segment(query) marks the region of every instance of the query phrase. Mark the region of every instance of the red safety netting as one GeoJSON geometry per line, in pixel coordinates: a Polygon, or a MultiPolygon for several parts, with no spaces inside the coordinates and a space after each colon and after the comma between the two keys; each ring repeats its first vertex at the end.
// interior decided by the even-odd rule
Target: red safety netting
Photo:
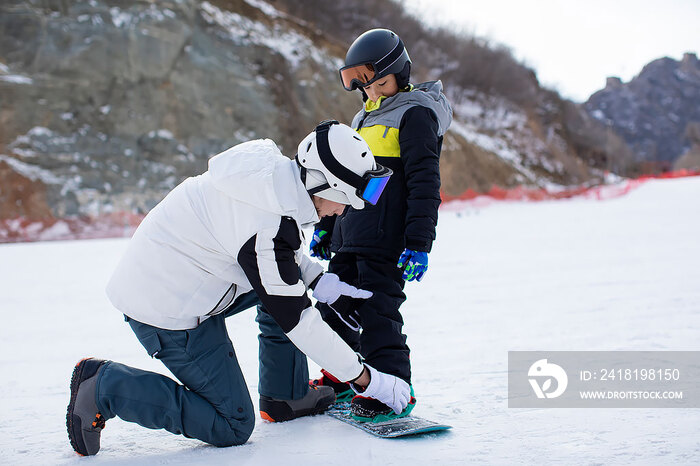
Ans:
{"type": "Polygon", "coordinates": [[[694,176],[700,176],[700,170],[681,170],[657,175],[647,175],[633,179],[626,179],[619,183],[594,186],[581,186],[557,190],[551,190],[544,188],[533,188],[521,186],[513,188],[502,188],[494,185],[488,192],[479,192],[469,189],[457,197],[441,193],[443,203],[441,208],[447,210],[458,210],[466,205],[474,207],[483,207],[498,201],[540,201],[575,198],[586,198],[600,200],[612,199],[623,196],[647,181],[655,179],[667,179],[694,176]]]}
{"type": "MultiPolygon", "coordinates": [[[[0,243],[30,242],[35,241],[130,237],[146,215],[126,212],[116,212],[92,216],[88,216],[29,220],[25,218],[0,219],[0,243]]],[[[619,183],[589,187],[577,187],[558,190],[549,190],[542,188],[519,187],[506,189],[495,186],[485,193],[476,192],[470,189],[458,196],[450,196],[443,193],[441,210],[459,210],[466,204],[471,207],[483,207],[498,201],[539,201],[574,198],[574,197],[604,200],[622,196],[649,180],[700,176],[700,170],[682,170],[651,176],[645,176],[634,179],[627,179],[619,183]]]]}
{"type": "Polygon", "coordinates": [[[0,243],[27,242],[37,241],[110,238],[131,236],[146,215],[126,212],[117,212],[92,216],[74,216],[63,218],[49,218],[34,220],[30,220],[23,217],[0,220],[0,243]]]}

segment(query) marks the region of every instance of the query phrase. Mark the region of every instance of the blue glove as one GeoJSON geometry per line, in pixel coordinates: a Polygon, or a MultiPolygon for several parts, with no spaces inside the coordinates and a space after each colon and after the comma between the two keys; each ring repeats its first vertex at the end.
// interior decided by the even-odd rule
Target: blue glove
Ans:
{"type": "Polygon", "coordinates": [[[310,257],[316,257],[323,260],[331,260],[331,254],[330,246],[331,240],[327,230],[320,229],[316,229],[314,232],[313,237],[310,243],[310,257]]]}
{"type": "Polygon", "coordinates": [[[401,255],[398,262],[397,267],[403,269],[403,279],[410,282],[414,280],[421,281],[428,268],[428,254],[425,252],[416,251],[409,249],[405,249],[401,255]]]}

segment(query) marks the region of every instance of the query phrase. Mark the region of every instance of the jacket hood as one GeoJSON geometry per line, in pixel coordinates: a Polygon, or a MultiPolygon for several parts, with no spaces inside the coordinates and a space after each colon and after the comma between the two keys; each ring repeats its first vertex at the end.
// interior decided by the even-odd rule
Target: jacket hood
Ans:
{"type": "Polygon", "coordinates": [[[275,214],[294,218],[301,226],[319,221],[312,199],[303,186],[296,162],[284,156],[273,141],[269,139],[260,139],[238,144],[211,158],[208,164],[209,172],[215,188],[234,199],[275,214]]]}
{"type": "Polygon", "coordinates": [[[369,115],[365,121],[365,126],[372,124],[373,114],[381,115],[385,118],[391,119],[394,115],[394,126],[397,128],[401,118],[408,107],[419,105],[430,109],[434,111],[438,119],[438,135],[442,137],[451,125],[453,112],[450,104],[443,92],[442,81],[431,81],[413,85],[411,91],[400,92],[391,97],[382,100],[380,105],[369,111],[364,108],[356,115],[353,121],[353,127],[356,128],[359,121],[367,112],[369,115]]]}

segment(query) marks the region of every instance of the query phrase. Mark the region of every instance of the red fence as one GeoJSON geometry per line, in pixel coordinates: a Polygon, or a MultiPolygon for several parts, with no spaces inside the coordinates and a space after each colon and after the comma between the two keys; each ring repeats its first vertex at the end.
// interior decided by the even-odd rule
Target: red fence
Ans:
{"type": "MultiPolygon", "coordinates": [[[[118,212],[88,217],[49,218],[40,220],[28,220],[24,218],[4,219],[0,221],[0,243],[28,242],[37,241],[130,237],[143,219],[144,215],[125,212],[118,212]]],[[[646,176],[635,179],[629,179],[618,184],[602,185],[591,187],[578,187],[560,190],[549,190],[542,188],[534,188],[520,187],[505,189],[494,186],[487,193],[478,193],[470,189],[459,196],[442,195],[443,204],[442,209],[455,210],[462,208],[466,202],[470,206],[482,207],[497,201],[535,201],[552,200],[579,197],[603,200],[623,196],[648,180],[700,176],[700,170],[692,171],[682,170],[654,176],[646,176]]]]}
{"type": "Polygon", "coordinates": [[[25,218],[17,218],[0,220],[0,243],[26,242],[52,240],[90,239],[124,237],[131,236],[145,216],[126,212],[119,212],[89,217],[68,217],[59,219],[51,218],[36,220],[29,220],[25,218]]]}
{"type": "Polygon", "coordinates": [[[487,192],[479,193],[469,189],[458,196],[451,196],[444,193],[440,194],[443,202],[442,208],[448,210],[455,210],[466,204],[473,206],[482,207],[497,201],[538,201],[564,199],[578,197],[602,200],[610,199],[623,196],[647,181],[654,179],[665,179],[700,176],[700,170],[681,170],[673,172],[669,172],[658,175],[648,175],[634,179],[626,179],[620,183],[614,184],[593,186],[591,187],[581,186],[559,190],[550,190],[543,188],[530,188],[522,186],[506,189],[494,186],[487,192]]]}

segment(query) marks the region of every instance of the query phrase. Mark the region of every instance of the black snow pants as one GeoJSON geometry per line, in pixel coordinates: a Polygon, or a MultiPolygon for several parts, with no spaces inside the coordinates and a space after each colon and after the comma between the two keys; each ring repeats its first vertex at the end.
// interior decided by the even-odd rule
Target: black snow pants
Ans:
{"type": "Polygon", "coordinates": [[[355,308],[340,310],[342,315],[350,311],[358,311],[361,331],[352,329],[342,321],[331,307],[323,303],[316,303],[323,318],[348,344],[351,348],[362,355],[366,363],[378,370],[398,377],[410,384],[411,375],[409,356],[409,349],[406,343],[406,336],[402,333],[403,319],[398,309],[407,297],[403,292],[404,282],[401,269],[396,266],[398,257],[394,259],[353,253],[341,252],[334,255],[329,264],[329,271],[338,275],[340,279],[359,288],[372,291],[374,296],[366,300],[353,300],[355,308]]]}

